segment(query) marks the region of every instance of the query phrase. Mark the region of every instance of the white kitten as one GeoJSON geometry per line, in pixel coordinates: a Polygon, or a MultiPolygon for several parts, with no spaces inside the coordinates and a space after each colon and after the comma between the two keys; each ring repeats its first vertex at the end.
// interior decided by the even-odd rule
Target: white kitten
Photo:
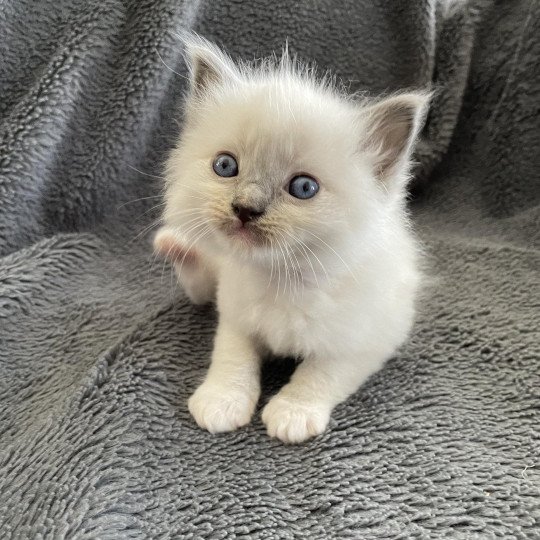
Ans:
{"type": "Polygon", "coordinates": [[[261,415],[270,436],[296,444],[325,431],[332,409],[354,392],[391,357],[407,337],[413,322],[415,298],[420,279],[417,246],[408,226],[405,201],[410,152],[428,101],[424,94],[407,93],[372,102],[357,102],[340,94],[328,81],[317,82],[309,70],[301,69],[285,55],[281,61],[238,66],[213,45],[197,38],[186,45],[192,74],[183,133],[167,164],[165,225],[155,239],[156,250],[173,254],[180,282],[193,302],[217,301],[219,321],[211,365],[204,381],[189,400],[189,410],[199,425],[213,433],[233,430],[249,423],[259,398],[261,357],[267,352],[303,359],[290,380],[266,405],[261,415]]]}

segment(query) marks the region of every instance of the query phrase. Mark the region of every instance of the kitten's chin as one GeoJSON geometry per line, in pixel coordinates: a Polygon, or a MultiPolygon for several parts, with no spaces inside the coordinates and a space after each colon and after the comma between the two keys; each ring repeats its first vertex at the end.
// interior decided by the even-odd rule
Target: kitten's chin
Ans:
{"type": "Polygon", "coordinates": [[[235,222],[228,222],[220,229],[226,242],[227,246],[244,253],[254,255],[252,254],[258,253],[268,245],[268,242],[262,233],[254,227],[250,225],[243,226],[239,223],[235,222]]]}

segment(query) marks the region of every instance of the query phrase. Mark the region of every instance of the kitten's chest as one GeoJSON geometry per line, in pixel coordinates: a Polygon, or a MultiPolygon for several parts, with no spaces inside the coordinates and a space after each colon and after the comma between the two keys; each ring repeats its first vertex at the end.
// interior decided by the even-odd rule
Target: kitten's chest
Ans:
{"type": "Polygon", "coordinates": [[[258,337],[275,355],[305,355],[327,332],[327,327],[324,323],[321,293],[312,291],[300,291],[292,292],[288,289],[284,292],[262,283],[257,277],[245,273],[226,277],[220,285],[220,310],[225,311],[247,332],[258,337]]]}
{"type": "Polygon", "coordinates": [[[305,304],[299,305],[295,302],[267,297],[263,300],[252,302],[249,310],[244,310],[241,318],[246,326],[251,328],[254,333],[266,343],[267,347],[276,355],[300,355],[305,353],[306,345],[310,340],[315,324],[305,304]]]}

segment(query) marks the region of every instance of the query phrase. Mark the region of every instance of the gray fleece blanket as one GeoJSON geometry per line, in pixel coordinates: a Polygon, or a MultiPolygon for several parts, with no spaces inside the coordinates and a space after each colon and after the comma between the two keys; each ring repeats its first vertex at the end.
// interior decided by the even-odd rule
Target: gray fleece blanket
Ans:
{"type": "MultiPolygon", "coordinates": [[[[233,538],[540,538],[540,350],[539,343],[540,109],[540,3],[536,0],[267,1],[206,0],[3,0],[0,13],[0,539],[233,538]],[[150,242],[152,225],[159,214],[161,165],[178,132],[186,72],[177,33],[191,28],[223,45],[234,57],[255,58],[280,49],[288,37],[290,49],[371,94],[431,84],[436,92],[419,148],[411,205],[417,229],[427,249],[431,279],[411,341],[354,396],[336,410],[327,433],[305,445],[288,447],[268,438],[259,419],[237,433],[213,436],[195,426],[185,404],[207,368],[216,319],[212,308],[193,308],[174,284],[169,266],[153,259],[150,242]]],[[[264,373],[265,401],[287,378],[293,366],[284,359],[268,365],[264,373]]]]}

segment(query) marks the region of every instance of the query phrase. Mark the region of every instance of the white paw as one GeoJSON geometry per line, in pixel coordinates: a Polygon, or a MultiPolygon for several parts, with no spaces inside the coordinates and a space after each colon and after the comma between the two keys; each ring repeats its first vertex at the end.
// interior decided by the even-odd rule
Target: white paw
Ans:
{"type": "Polygon", "coordinates": [[[304,402],[291,400],[278,394],[270,400],[263,410],[262,419],[267,428],[268,435],[279,439],[285,443],[300,443],[310,438],[321,434],[326,428],[328,424],[331,410],[323,404],[322,405],[315,402],[304,402]]]}
{"type": "Polygon", "coordinates": [[[224,386],[203,383],[195,392],[188,401],[188,407],[191,414],[200,427],[214,433],[232,431],[249,423],[254,412],[258,398],[258,391],[254,393],[244,392],[224,386]]]}
{"type": "Polygon", "coordinates": [[[172,228],[162,227],[153,239],[155,252],[174,264],[179,282],[192,302],[198,305],[202,305],[213,301],[215,297],[216,281],[214,272],[202,255],[191,247],[188,251],[185,246],[190,246],[188,240],[183,238],[179,232],[172,228]]]}

